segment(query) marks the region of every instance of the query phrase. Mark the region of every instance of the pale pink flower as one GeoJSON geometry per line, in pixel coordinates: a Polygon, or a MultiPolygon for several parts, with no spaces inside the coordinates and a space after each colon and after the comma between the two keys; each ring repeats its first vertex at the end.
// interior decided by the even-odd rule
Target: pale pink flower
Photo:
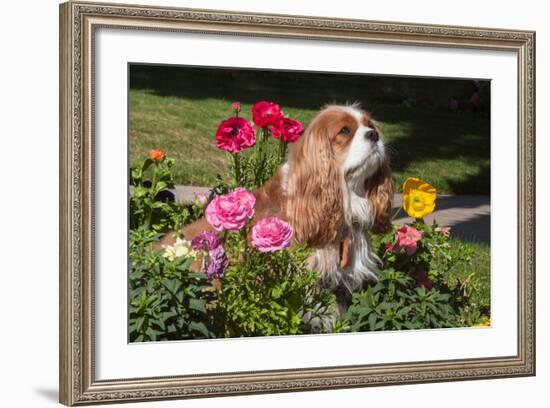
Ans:
{"type": "Polygon", "coordinates": [[[408,225],[405,225],[396,232],[395,238],[397,242],[394,244],[393,249],[396,252],[400,252],[401,249],[405,249],[407,255],[412,256],[416,252],[417,248],[417,243],[422,237],[422,233],[413,227],[408,225]]]}
{"type": "Polygon", "coordinates": [[[289,247],[291,242],[293,232],[291,225],[276,216],[271,216],[260,220],[252,229],[252,245],[260,251],[263,252],[272,252],[281,250],[289,247]]]}
{"type": "Polygon", "coordinates": [[[206,219],[215,230],[220,231],[224,229],[232,231],[236,231],[242,229],[246,223],[254,214],[255,196],[242,187],[238,187],[233,191],[224,195],[215,197],[208,205],[205,211],[205,215],[206,219]]]}
{"type": "Polygon", "coordinates": [[[205,206],[208,202],[208,195],[204,193],[198,192],[195,193],[196,203],[197,201],[200,205],[205,206]]]}
{"type": "Polygon", "coordinates": [[[445,237],[445,238],[449,238],[450,237],[451,227],[438,227],[434,229],[436,230],[435,231],[442,233],[445,237]]]}

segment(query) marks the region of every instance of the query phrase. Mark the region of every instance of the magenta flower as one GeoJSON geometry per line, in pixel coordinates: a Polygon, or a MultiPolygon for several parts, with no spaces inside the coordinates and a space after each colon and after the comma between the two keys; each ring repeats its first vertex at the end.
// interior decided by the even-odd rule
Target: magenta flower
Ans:
{"type": "Polygon", "coordinates": [[[303,134],[304,130],[304,126],[298,121],[287,118],[282,118],[269,129],[275,139],[282,139],[288,143],[293,143],[297,141],[299,137],[303,134]]]}
{"type": "Polygon", "coordinates": [[[217,231],[225,230],[236,231],[242,229],[246,223],[254,214],[255,196],[242,187],[238,187],[232,192],[216,197],[210,202],[205,211],[205,216],[210,225],[217,231]]]}
{"type": "Polygon", "coordinates": [[[272,126],[276,124],[283,116],[282,112],[278,104],[266,101],[261,101],[254,104],[252,108],[253,122],[259,127],[263,127],[272,126]]]}
{"type": "Polygon", "coordinates": [[[242,151],[247,148],[252,147],[256,141],[256,132],[249,122],[243,118],[239,117],[232,117],[221,122],[215,135],[217,147],[230,153],[237,153],[242,151]]]}
{"type": "Polygon", "coordinates": [[[408,225],[405,225],[396,232],[395,240],[397,241],[392,248],[394,252],[400,252],[401,249],[405,249],[408,256],[412,256],[416,252],[417,248],[417,243],[422,237],[422,233],[413,227],[408,225]]]}
{"type": "Polygon", "coordinates": [[[207,275],[208,279],[219,278],[223,278],[225,270],[228,264],[228,259],[222,246],[221,245],[212,250],[208,251],[208,263],[204,266],[203,272],[207,275]]]}
{"type": "Polygon", "coordinates": [[[293,232],[291,225],[277,217],[271,216],[273,217],[262,218],[252,229],[252,245],[260,251],[263,252],[272,252],[281,250],[289,247],[290,245],[293,232]]]}
{"type": "Polygon", "coordinates": [[[241,106],[239,102],[238,101],[234,101],[232,104],[232,106],[233,110],[237,113],[240,112],[241,108],[241,106]]]}
{"type": "Polygon", "coordinates": [[[204,251],[207,256],[204,263],[202,271],[207,275],[208,279],[219,278],[223,277],[228,263],[228,259],[223,248],[220,238],[215,233],[208,231],[204,231],[190,241],[192,248],[196,251],[204,251]]]}
{"type": "Polygon", "coordinates": [[[198,235],[191,240],[191,244],[192,248],[196,251],[206,250],[209,251],[221,246],[221,241],[217,234],[213,232],[207,231],[203,231],[198,235]]]}

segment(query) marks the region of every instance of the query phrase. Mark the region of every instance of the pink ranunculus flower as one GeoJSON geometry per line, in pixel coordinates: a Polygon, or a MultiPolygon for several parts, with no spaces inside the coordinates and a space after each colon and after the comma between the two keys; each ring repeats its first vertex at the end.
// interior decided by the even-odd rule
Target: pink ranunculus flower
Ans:
{"type": "Polygon", "coordinates": [[[282,118],[269,129],[275,139],[282,139],[288,143],[293,143],[297,141],[299,137],[303,134],[304,130],[304,126],[298,121],[292,119],[286,118],[282,118]]]}
{"type": "Polygon", "coordinates": [[[393,248],[394,252],[398,252],[404,248],[408,256],[412,256],[416,252],[417,248],[417,243],[422,237],[422,233],[413,227],[408,225],[405,225],[396,232],[396,242],[393,248]]]}
{"type": "Polygon", "coordinates": [[[230,153],[237,153],[242,151],[247,148],[252,147],[256,141],[256,132],[250,123],[242,117],[232,117],[221,122],[215,135],[217,147],[230,153]]]}
{"type": "Polygon", "coordinates": [[[291,225],[276,216],[271,216],[260,220],[252,229],[252,245],[260,251],[263,252],[272,252],[281,250],[289,247],[291,242],[293,232],[291,225]]]}
{"type": "Polygon", "coordinates": [[[200,192],[195,192],[195,201],[202,206],[205,206],[208,202],[208,195],[204,193],[200,192]]]}
{"type": "Polygon", "coordinates": [[[283,116],[282,112],[278,104],[266,101],[261,101],[256,103],[252,106],[253,122],[259,127],[266,127],[275,125],[283,116]]]}
{"type": "Polygon", "coordinates": [[[215,197],[208,205],[205,211],[205,216],[207,221],[216,231],[220,231],[224,229],[232,231],[236,231],[242,229],[246,223],[254,214],[254,208],[256,200],[254,195],[242,187],[238,187],[233,191],[224,195],[215,197]]]}

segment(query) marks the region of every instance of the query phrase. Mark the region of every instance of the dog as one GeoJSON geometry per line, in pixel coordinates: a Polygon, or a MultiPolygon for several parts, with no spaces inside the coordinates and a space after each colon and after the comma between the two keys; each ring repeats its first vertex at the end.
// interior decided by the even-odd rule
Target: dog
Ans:
{"type": "MultiPolygon", "coordinates": [[[[315,252],[308,260],[308,267],[318,271],[323,286],[335,292],[342,290],[349,295],[369,281],[376,281],[380,261],[372,249],[369,236],[370,232],[381,233],[391,229],[391,209],[394,190],[389,162],[382,136],[376,122],[356,104],[350,105],[327,105],[315,116],[301,137],[294,143],[289,145],[288,159],[264,185],[253,192],[256,199],[254,222],[268,216],[276,216],[287,221],[293,227],[293,239],[295,243],[305,244],[315,252]]],[[[214,231],[204,218],[183,228],[183,236],[189,240],[203,231],[214,231]]],[[[161,241],[161,245],[172,244],[175,234],[169,234],[161,241]]]]}

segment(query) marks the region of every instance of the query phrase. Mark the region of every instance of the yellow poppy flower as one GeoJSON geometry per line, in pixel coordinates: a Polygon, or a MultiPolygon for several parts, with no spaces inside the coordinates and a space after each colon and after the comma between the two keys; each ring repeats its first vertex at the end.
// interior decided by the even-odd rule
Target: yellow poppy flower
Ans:
{"type": "Polygon", "coordinates": [[[481,322],[472,326],[473,327],[490,327],[491,325],[491,319],[488,317],[482,317],[481,322]]]}
{"type": "Polygon", "coordinates": [[[405,182],[403,186],[403,207],[409,216],[415,218],[422,218],[433,212],[435,208],[436,190],[433,186],[418,178],[410,177],[405,182]]]}

